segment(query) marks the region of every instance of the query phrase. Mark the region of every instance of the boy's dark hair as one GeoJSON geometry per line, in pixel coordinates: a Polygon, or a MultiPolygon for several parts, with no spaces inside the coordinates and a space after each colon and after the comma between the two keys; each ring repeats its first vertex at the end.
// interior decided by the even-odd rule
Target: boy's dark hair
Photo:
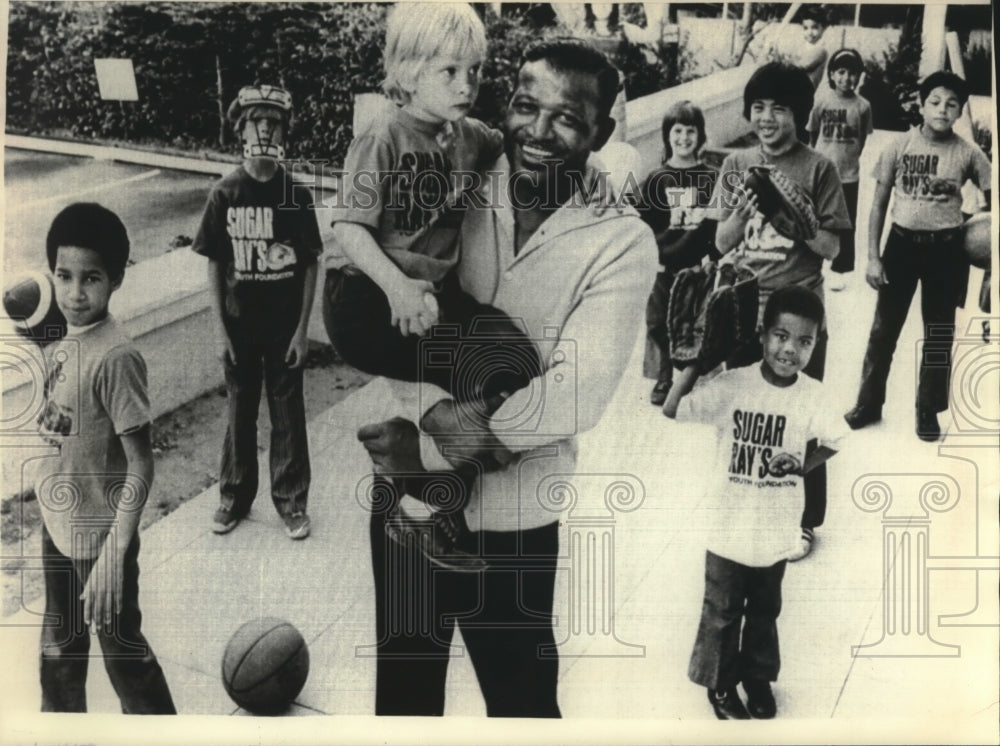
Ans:
{"type": "Polygon", "coordinates": [[[835,88],[832,76],[835,71],[839,69],[845,69],[859,76],[864,68],[863,61],[859,52],[852,48],[841,48],[831,56],[827,66],[827,77],[828,83],[831,89],[835,88]]]}
{"type": "Polygon", "coordinates": [[[663,118],[661,127],[665,153],[664,161],[673,155],[669,140],[669,134],[675,123],[694,127],[699,131],[695,153],[699,152],[706,142],[705,121],[704,115],[701,109],[688,100],[683,100],[675,103],[668,109],[663,118]]]}
{"type": "Polygon", "coordinates": [[[783,313],[788,313],[814,321],[818,326],[822,326],[825,313],[822,301],[815,292],[801,286],[794,285],[780,288],[771,294],[765,306],[762,325],[765,331],[775,323],[779,315],[783,313]]]}
{"type": "Polygon", "coordinates": [[[791,109],[798,129],[805,127],[813,106],[814,92],[812,81],[806,72],[801,68],[784,62],[774,61],[765,64],[755,71],[745,86],[743,115],[749,122],[751,105],[754,101],[769,99],[780,105],[787,106],[791,109]]]}
{"type": "Polygon", "coordinates": [[[523,53],[521,64],[544,60],[555,70],[562,72],[574,72],[594,75],[597,79],[599,99],[599,109],[598,114],[601,122],[606,121],[609,117],[621,86],[619,72],[606,55],[586,41],[570,37],[557,37],[537,42],[529,46],[523,53]]]}
{"type": "Polygon", "coordinates": [[[801,23],[807,20],[811,20],[825,27],[829,25],[828,18],[821,7],[812,5],[806,5],[801,12],[799,18],[799,22],[801,23]]]}
{"type": "Polygon", "coordinates": [[[53,220],[46,238],[46,252],[50,270],[55,270],[58,248],[71,246],[93,250],[101,257],[108,275],[113,279],[123,276],[130,252],[130,243],[125,226],[115,213],[97,203],[74,203],[63,209],[53,220]]]}
{"type": "Polygon", "coordinates": [[[932,90],[938,87],[943,87],[953,92],[963,107],[969,98],[969,88],[965,80],[953,73],[945,71],[937,71],[927,76],[919,85],[919,98],[922,106],[932,90]]]}

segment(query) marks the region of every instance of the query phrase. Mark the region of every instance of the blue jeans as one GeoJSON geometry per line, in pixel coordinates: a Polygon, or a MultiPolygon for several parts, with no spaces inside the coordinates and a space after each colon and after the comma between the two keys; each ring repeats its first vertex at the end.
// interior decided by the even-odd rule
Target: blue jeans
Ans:
{"type": "MultiPolygon", "coordinates": [[[[46,599],[45,616],[41,634],[40,667],[43,712],[86,712],[86,681],[89,661],[90,633],[84,622],[83,605],[80,596],[93,567],[95,560],[73,560],[60,553],[43,525],[42,549],[46,599]]],[[[121,613],[113,617],[110,629],[97,624],[97,637],[102,649],[105,667],[125,714],[177,714],[162,669],[141,630],[141,612],[138,605],[138,565],[139,539],[137,534],[128,547],[123,564],[121,613]]]]}
{"type": "Polygon", "coordinates": [[[257,419],[262,389],[265,386],[271,426],[270,451],[271,496],[279,515],[286,516],[306,509],[311,477],[303,393],[303,368],[290,369],[285,361],[290,338],[261,342],[236,333],[231,335],[237,360],[235,366],[226,360],[224,369],[228,398],[228,422],[223,447],[220,474],[220,494],[223,502],[229,501],[237,515],[247,515],[258,489],[257,419]]]}
{"type": "Polygon", "coordinates": [[[690,660],[688,675],[693,682],[711,689],[726,690],[742,681],[753,680],[776,681],[780,668],[780,656],[776,621],[782,606],[781,586],[786,564],[783,560],[769,567],[750,567],[724,558],[709,551],[706,555],[704,601],[698,632],[690,660]]]}

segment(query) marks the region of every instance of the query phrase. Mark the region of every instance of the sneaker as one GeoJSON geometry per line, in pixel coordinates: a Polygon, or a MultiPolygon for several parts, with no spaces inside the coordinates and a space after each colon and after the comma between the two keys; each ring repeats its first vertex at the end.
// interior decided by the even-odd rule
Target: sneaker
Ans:
{"type": "Polygon", "coordinates": [[[880,421],[882,417],[881,407],[857,404],[854,408],[844,415],[844,419],[852,430],[857,430],[880,421]]]}
{"type": "Polygon", "coordinates": [[[294,540],[299,540],[308,537],[310,533],[310,520],[307,514],[303,511],[297,511],[289,515],[283,517],[287,533],[290,538],[294,540]]]}
{"type": "Polygon", "coordinates": [[[747,708],[751,717],[757,719],[772,719],[776,714],[776,705],[769,681],[754,679],[743,680],[743,688],[747,695],[747,708]]]}
{"type": "Polygon", "coordinates": [[[234,505],[230,504],[222,503],[214,513],[212,527],[212,531],[217,534],[225,534],[234,529],[246,515],[236,511],[234,505]]]}
{"type": "Polygon", "coordinates": [[[918,408],[916,414],[916,433],[920,439],[929,442],[937,441],[941,435],[941,429],[935,412],[918,408]]]}
{"type": "Polygon", "coordinates": [[[671,381],[658,381],[654,386],[650,394],[650,403],[656,406],[662,406],[666,398],[671,385],[671,381]]]}
{"type": "Polygon", "coordinates": [[[436,511],[428,518],[414,518],[397,506],[388,516],[386,522],[386,534],[395,542],[405,546],[412,541],[427,558],[434,565],[458,572],[481,572],[489,567],[484,559],[464,548],[472,544],[471,532],[466,525],[463,511],[446,512],[436,511]]]}
{"type": "Polygon", "coordinates": [[[718,690],[708,689],[708,698],[718,719],[722,720],[739,719],[751,719],[750,715],[744,706],[734,686],[727,690],[718,690]]]}
{"type": "Polygon", "coordinates": [[[812,551],[815,538],[814,530],[810,528],[802,528],[801,533],[800,546],[798,550],[788,557],[788,561],[795,562],[803,559],[809,555],[812,551]]]}

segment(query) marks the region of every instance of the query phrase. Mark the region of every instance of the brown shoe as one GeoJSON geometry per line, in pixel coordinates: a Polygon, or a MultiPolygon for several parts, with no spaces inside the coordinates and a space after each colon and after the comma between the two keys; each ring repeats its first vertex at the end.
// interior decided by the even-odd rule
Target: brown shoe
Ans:
{"type": "Polygon", "coordinates": [[[480,572],[488,568],[487,561],[470,550],[473,544],[472,535],[466,523],[463,510],[448,512],[436,511],[428,518],[414,518],[397,506],[388,516],[386,522],[386,534],[394,541],[404,546],[412,542],[434,565],[458,572],[480,572]]]}

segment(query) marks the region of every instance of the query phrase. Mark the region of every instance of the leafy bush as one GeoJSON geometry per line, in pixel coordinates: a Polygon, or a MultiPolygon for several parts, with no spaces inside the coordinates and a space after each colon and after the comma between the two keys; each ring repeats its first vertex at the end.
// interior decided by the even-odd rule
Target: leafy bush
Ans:
{"type": "MultiPolygon", "coordinates": [[[[375,3],[245,2],[16,2],[10,4],[7,61],[7,128],[17,131],[183,148],[236,150],[235,138],[224,115],[229,103],[243,84],[278,82],[293,94],[295,112],[288,151],[290,157],[306,156],[340,164],[352,136],[353,94],[380,90],[383,73],[382,53],[387,5],[375,3]],[[101,101],[94,70],[95,57],[127,58],[133,60],[140,97],[138,102],[101,101]]],[[[553,24],[539,22],[531,4],[505,5],[501,16],[487,10],[485,20],[490,50],[474,115],[495,126],[501,122],[523,49],[532,41],[559,32],[553,24]]],[[[651,65],[637,49],[625,44],[616,55],[616,62],[625,73],[627,96],[636,98],[674,83],[677,63],[667,55],[651,65]]]]}
{"type": "Polygon", "coordinates": [[[973,140],[981,149],[992,163],[992,130],[989,121],[975,120],[972,125],[973,140]]]}
{"type": "Polygon", "coordinates": [[[967,47],[963,53],[963,63],[966,79],[969,84],[970,92],[975,95],[992,96],[992,50],[990,46],[977,45],[967,47]]]}
{"type": "Polygon", "coordinates": [[[559,33],[554,26],[539,26],[527,17],[527,9],[520,8],[506,10],[501,16],[491,13],[487,14],[485,20],[489,50],[488,57],[483,66],[479,96],[471,114],[492,126],[499,127],[503,121],[506,105],[512,95],[522,54],[525,48],[535,41],[559,33]]]}
{"type": "Polygon", "coordinates": [[[918,93],[919,75],[919,66],[922,48],[920,18],[916,12],[908,12],[897,43],[890,45],[889,50],[881,54],[882,60],[870,59],[865,64],[866,81],[859,92],[872,104],[873,122],[876,128],[902,131],[920,122],[918,93]]]}

